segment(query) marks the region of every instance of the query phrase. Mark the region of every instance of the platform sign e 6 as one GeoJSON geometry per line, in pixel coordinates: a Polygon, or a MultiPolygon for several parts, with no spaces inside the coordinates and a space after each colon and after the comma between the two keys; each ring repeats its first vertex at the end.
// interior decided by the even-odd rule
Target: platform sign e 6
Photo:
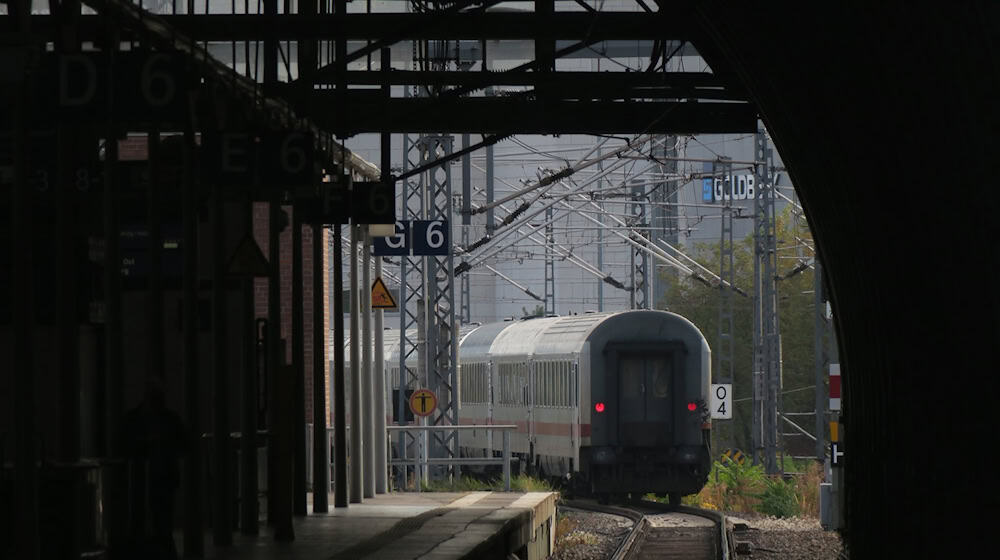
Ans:
{"type": "Polygon", "coordinates": [[[732,393],[732,384],[711,384],[710,404],[711,416],[712,419],[731,419],[733,402],[732,393]]]}

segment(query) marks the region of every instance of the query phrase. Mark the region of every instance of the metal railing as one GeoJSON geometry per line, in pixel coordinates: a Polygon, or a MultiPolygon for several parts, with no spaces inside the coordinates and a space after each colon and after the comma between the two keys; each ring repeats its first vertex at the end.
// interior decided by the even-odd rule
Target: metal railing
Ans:
{"type": "MultiPolygon", "coordinates": [[[[410,434],[418,441],[416,457],[410,458],[405,456],[405,448],[403,457],[389,461],[390,466],[403,466],[412,465],[417,473],[426,472],[428,465],[502,465],[504,486],[505,491],[510,491],[510,461],[511,457],[510,444],[510,433],[518,428],[514,425],[437,425],[433,426],[386,426],[388,432],[423,432],[410,434]],[[460,431],[473,430],[502,430],[502,456],[498,458],[491,457],[475,458],[431,458],[427,456],[428,449],[427,434],[432,431],[445,431],[456,430],[460,431]]],[[[422,475],[417,475],[416,491],[420,491],[422,475]]]]}

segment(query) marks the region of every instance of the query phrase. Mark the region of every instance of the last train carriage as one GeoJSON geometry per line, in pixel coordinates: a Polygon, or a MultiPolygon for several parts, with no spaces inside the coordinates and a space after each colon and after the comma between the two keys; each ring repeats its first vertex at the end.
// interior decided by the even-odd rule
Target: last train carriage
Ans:
{"type": "MultiPolygon", "coordinates": [[[[706,404],[710,386],[710,350],[702,333],[686,318],[665,311],[631,311],[530,319],[461,328],[459,352],[460,424],[515,424],[518,428],[511,438],[511,449],[522,465],[528,465],[544,476],[569,478],[574,489],[604,497],[651,492],[670,496],[672,502],[679,502],[680,496],[698,492],[706,482],[710,466],[710,421],[706,404]]],[[[502,443],[499,433],[492,438],[485,429],[461,433],[460,450],[464,456],[500,455],[502,443]]],[[[398,388],[398,333],[386,333],[385,364],[392,386],[398,388]]]]}

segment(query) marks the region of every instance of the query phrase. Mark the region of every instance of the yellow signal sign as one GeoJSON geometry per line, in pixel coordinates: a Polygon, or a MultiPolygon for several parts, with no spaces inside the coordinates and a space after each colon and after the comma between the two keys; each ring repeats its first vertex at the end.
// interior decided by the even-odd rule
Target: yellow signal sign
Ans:
{"type": "Polygon", "coordinates": [[[839,442],[839,421],[834,420],[829,422],[830,430],[830,442],[839,442]]]}
{"type": "Polygon", "coordinates": [[[731,449],[726,449],[722,454],[722,458],[727,458],[735,463],[739,464],[743,464],[745,459],[743,453],[738,449],[735,450],[731,449]]]}
{"type": "Polygon", "coordinates": [[[434,393],[427,389],[420,389],[413,392],[409,400],[409,404],[412,412],[416,415],[421,416],[430,416],[437,407],[437,400],[434,393]]]}
{"type": "Polygon", "coordinates": [[[393,309],[397,307],[396,303],[390,292],[380,277],[376,277],[371,289],[371,307],[374,309],[393,309]]]}

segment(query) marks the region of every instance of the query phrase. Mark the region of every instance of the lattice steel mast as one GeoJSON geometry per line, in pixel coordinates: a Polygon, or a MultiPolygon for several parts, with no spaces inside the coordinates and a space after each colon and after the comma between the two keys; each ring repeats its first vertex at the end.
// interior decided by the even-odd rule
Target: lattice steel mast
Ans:
{"type": "Polygon", "coordinates": [[[755,461],[762,461],[768,474],[780,472],[778,461],[778,411],[780,406],[781,376],[780,338],[777,303],[777,273],[775,195],[772,177],[773,156],[765,130],[760,127],[755,135],[754,260],[755,291],[754,295],[753,443],[755,461]]]}
{"type": "MultiPolygon", "coordinates": [[[[722,188],[721,225],[719,251],[719,298],[717,347],[713,350],[716,357],[714,380],[720,384],[733,384],[735,367],[734,358],[734,308],[733,304],[735,280],[733,222],[735,210],[733,206],[733,182],[731,161],[727,158],[722,158],[712,164],[712,176],[713,188],[717,193],[720,183],[722,188]]],[[[732,429],[732,422],[727,422],[728,433],[719,435],[723,441],[719,442],[720,446],[733,444],[734,436],[732,429]]]]}

